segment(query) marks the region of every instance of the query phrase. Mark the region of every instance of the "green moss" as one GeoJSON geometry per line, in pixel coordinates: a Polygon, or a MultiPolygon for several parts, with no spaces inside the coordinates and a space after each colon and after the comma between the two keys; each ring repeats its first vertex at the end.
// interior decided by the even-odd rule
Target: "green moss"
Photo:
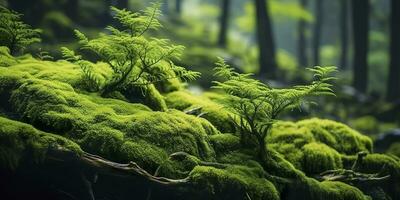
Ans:
{"type": "Polygon", "coordinates": [[[121,146],[120,152],[119,159],[126,162],[130,161],[134,161],[140,166],[146,166],[146,170],[147,169],[151,171],[155,171],[157,167],[164,164],[168,157],[167,153],[161,148],[151,144],[143,140],[131,141],[127,140],[121,146]]]}
{"type": "Polygon", "coordinates": [[[319,188],[315,191],[312,194],[313,198],[311,199],[323,199],[354,200],[370,200],[372,199],[368,196],[364,195],[360,190],[355,187],[346,184],[341,182],[326,181],[319,183],[319,188]]]}
{"type": "Polygon", "coordinates": [[[317,200],[325,199],[332,200],[371,200],[371,198],[355,187],[346,184],[341,182],[327,181],[319,182],[314,179],[305,177],[298,180],[296,180],[287,185],[285,199],[292,200],[302,199],[317,200]]]}
{"type": "Polygon", "coordinates": [[[223,106],[210,100],[206,98],[201,96],[197,96],[193,95],[186,91],[178,91],[170,93],[166,96],[166,102],[169,108],[174,108],[180,110],[188,110],[201,107],[201,111],[205,114],[201,116],[206,119],[212,123],[216,128],[222,132],[235,132],[235,129],[231,121],[230,117],[231,113],[230,113],[223,108],[223,106]]]}
{"type": "Polygon", "coordinates": [[[0,46],[0,67],[7,67],[13,65],[17,63],[17,59],[10,55],[10,51],[7,47],[3,46],[0,46]]]}
{"type": "MultiPolygon", "coordinates": [[[[85,150],[111,159],[115,154],[120,155],[118,159],[125,161],[124,157],[135,160],[147,160],[141,156],[134,159],[133,155],[145,155],[129,152],[126,148],[122,150],[121,146],[128,141],[145,141],[150,146],[154,146],[163,150],[163,154],[167,155],[179,151],[183,151],[205,160],[215,160],[215,154],[207,136],[219,133],[207,120],[186,114],[180,111],[174,110],[166,112],[154,112],[144,105],[128,103],[120,100],[103,98],[95,94],[83,94],[73,88],[70,84],[52,80],[37,79],[31,77],[27,79],[19,79],[21,85],[12,91],[12,97],[8,100],[12,103],[13,111],[19,115],[23,120],[28,122],[43,130],[54,132],[76,141],[85,150]]],[[[158,155],[143,162],[147,164],[151,161],[158,162],[162,160],[158,155]]],[[[157,166],[162,163],[151,163],[149,167],[157,166]]]]}
{"type": "Polygon", "coordinates": [[[355,154],[362,151],[372,152],[372,141],[369,137],[365,136],[345,125],[341,123],[330,120],[325,120],[315,118],[301,121],[297,123],[299,127],[303,126],[307,127],[315,137],[317,141],[324,143],[329,146],[341,153],[348,154],[355,154]]]}
{"type": "Polygon", "coordinates": [[[143,139],[160,147],[167,149],[168,153],[173,153],[181,151],[197,156],[202,159],[210,160],[215,156],[214,152],[209,143],[208,136],[217,133],[217,131],[206,120],[185,114],[179,111],[171,111],[167,113],[163,112],[142,112],[133,116],[132,123],[127,133],[127,137],[143,139]]]}
{"type": "Polygon", "coordinates": [[[355,154],[361,151],[372,152],[372,141],[369,137],[365,136],[345,125],[334,121],[314,118],[312,119],[303,120],[296,123],[288,122],[282,122],[276,124],[267,140],[270,143],[292,143],[299,148],[311,142],[318,142],[323,143],[339,152],[343,154],[355,154]]]}
{"type": "MultiPolygon", "coordinates": [[[[326,170],[342,168],[343,164],[342,157],[348,155],[353,155],[361,151],[371,152],[372,148],[372,141],[368,137],[364,136],[343,124],[329,120],[313,119],[303,120],[296,123],[290,122],[280,122],[274,125],[271,134],[267,137],[267,142],[270,147],[280,153],[285,159],[291,163],[298,169],[302,170],[307,174],[316,174],[326,170]]],[[[353,161],[349,160],[344,164],[351,167],[353,161]]]]}
{"type": "Polygon", "coordinates": [[[43,132],[37,130],[30,125],[8,119],[0,117],[0,164],[1,168],[15,169],[22,160],[30,160],[36,162],[42,161],[45,157],[46,153],[49,148],[56,148],[61,147],[75,152],[79,154],[82,152],[79,146],[73,142],[62,137],[48,133],[43,132]]]}
{"type": "Polygon", "coordinates": [[[240,148],[240,138],[234,135],[226,133],[227,134],[218,134],[210,136],[210,140],[214,148],[217,153],[226,153],[230,151],[237,150],[240,148]]]}
{"type": "Polygon", "coordinates": [[[167,109],[167,105],[164,98],[160,93],[155,87],[154,85],[151,85],[147,86],[144,103],[154,110],[159,111],[166,111],[167,109]]]}
{"type": "Polygon", "coordinates": [[[308,144],[303,146],[303,160],[302,158],[303,163],[302,167],[303,171],[307,174],[317,174],[323,172],[327,170],[336,169],[342,168],[343,167],[340,154],[335,150],[324,144],[320,143],[310,143],[308,144]]]}
{"type": "Polygon", "coordinates": [[[390,156],[382,154],[369,154],[363,159],[363,163],[359,167],[359,171],[366,173],[374,173],[381,172],[382,175],[390,175],[389,181],[382,182],[380,186],[381,186],[388,195],[393,199],[400,199],[400,161],[390,156]]]}
{"type": "Polygon", "coordinates": [[[243,199],[250,198],[254,200],[266,199],[265,200],[279,199],[279,194],[273,184],[267,180],[259,177],[247,168],[231,166],[226,169],[217,169],[212,167],[196,166],[190,174],[190,180],[200,190],[196,191],[202,194],[203,198],[210,199],[243,199]]]}

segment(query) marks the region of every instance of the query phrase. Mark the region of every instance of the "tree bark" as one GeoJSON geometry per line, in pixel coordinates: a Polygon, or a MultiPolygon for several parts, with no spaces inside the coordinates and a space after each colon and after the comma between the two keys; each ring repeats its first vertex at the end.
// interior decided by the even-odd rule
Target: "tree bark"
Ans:
{"type": "Polygon", "coordinates": [[[349,27],[348,29],[349,24],[348,21],[349,15],[348,0],[341,0],[340,4],[341,4],[340,24],[341,46],[340,64],[339,68],[343,69],[347,69],[348,57],[347,58],[348,50],[348,45],[349,41],[348,37],[349,27]]]}
{"type": "MultiPolygon", "coordinates": [[[[305,33],[307,24],[305,20],[301,19],[300,18],[298,25],[298,59],[300,67],[305,67],[308,65],[307,58],[307,46],[305,33]]],[[[308,2],[308,0],[300,0],[300,4],[303,9],[306,9],[308,2]]]]}
{"type": "Polygon", "coordinates": [[[360,92],[366,93],[367,89],[368,71],[367,55],[368,53],[368,40],[369,18],[369,0],[352,0],[352,24],[353,28],[354,48],[353,71],[353,87],[360,92]]]}
{"type": "Polygon", "coordinates": [[[218,45],[225,48],[227,44],[227,32],[228,26],[229,12],[230,0],[221,0],[221,9],[220,24],[220,28],[218,40],[218,45]]]}
{"type": "Polygon", "coordinates": [[[391,0],[391,14],[390,29],[391,27],[390,34],[390,56],[389,71],[387,87],[387,100],[392,102],[400,100],[400,23],[400,0],[391,0]]]}
{"type": "Polygon", "coordinates": [[[316,0],[315,3],[315,23],[313,33],[313,64],[316,65],[320,65],[320,49],[321,33],[323,21],[323,0],[316,0]]]}
{"type": "Polygon", "coordinates": [[[169,13],[169,7],[168,0],[163,0],[161,7],[161,10],[164,15],[168,15],[169,13]]]}
{"type": "Polygon", "coordinates": [[[176,0],[175,5],[175,9],[177,14],[180,15],[181,15],[182,11],[182,0],[176,0]]]}
{"type": "Polygon", "coordinates": [[[277,67],[275,55],[276,54],[275,50],[275,46],[274,42],[273,35],[272,25],[269,13],[268,2],[267,0],[254,0],[256,9],[256,29],[259,48],[259,76],[262,77],[275,78],[276,76],[277,67]]]}

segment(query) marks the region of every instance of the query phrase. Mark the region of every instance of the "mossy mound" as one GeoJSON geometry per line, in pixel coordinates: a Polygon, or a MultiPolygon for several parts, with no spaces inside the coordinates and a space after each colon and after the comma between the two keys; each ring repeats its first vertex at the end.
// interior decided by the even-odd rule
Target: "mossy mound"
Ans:
{"type": "Polygon", "coordinates": [[[225,134],[218,134],[210,136],[210,139],[212,144],[214,148],[217,153],[225,153],[236,150],[240,149],[240,138],[232,134],[227,133],[225,134]]]}
{"type": "Polygon", "coordinates": [[[363,192],[353,186],[340,182],[331,181],[327,181],[319,182],[314,179],[308,178],[304,178],[304,179],[294,183],[290,187],[286,199],[294,200],[297,199],[303,199],[318,200],[327,199],[332,200],[330,199],[341,200],[373,200],[368,196],[363,194],[363,192]]]}
{"type": "Polygon", "coordinates": [[[10,55],[10,51],[7,47],[3,46],[0,46],[0,66],[3,67],[7,67],[12,65],[17,64],[17,60],[12,56],[10,55]]]}
{"type": "Polygon", "coordinates": [[[0,169],[14,169],[18,167],[19,163],[23,160],[30,160],[36,162],[42,161],[45,157],[47,151],[51,148],[64,148],[80,154],[82,151],[77,144],[63,137],[56,135],[40,131],[27,124],[0,117],[0,169]]]}
{"type": "Polygon", "coordinates": [[[290,122],[280,122],[276,124],[267,140],[271,147],[276,150],[281,154],[297,168],[304,171],[307,174],[317,174],[324,171],[332,169],[338,169],[343,167],[342,159],[342,155],[354,155],[359,152],[363,151],[368,152],[372,152],[372,143],[371,139],[363,135],[343,124],[329,120],[315,119],[302,120],[296,123],[290,122]]]}
{"type": "MultiPolygon", "coordinates": [[[[20,119],[29,123],[42,130],[53,132],[62,135],[75,141],[86,151],[119,161],[138,160],[138,163],[154,171],[169,154],[179,151],[183,151],[205,160],[215,160],[215,153],[208,140],[208,136],[219,133],[209,122],[204,119],[185,114],[181,111],[173,110],[166,112],[155,112],[141,104],[135,104],[115,99],[103,98],[93,93],[85,93],[75,88],[76,79],[73,68],[68,70],[70,75],[66,74],[64,79],[60,76],[47,74],[46,69],[31,70],[27,72],[21,72],[22,65],[18,65],[2,69],[0,83],[6,86],[8,95],[4,95],[12,110],[20,119]]],[[[50,65],[51,62],[44,62],[50,65]]]]}
{"type": "Polygon", "coordinates": [[[190,172],[190,179],[196,187],[198,187],[202,197],[206,199],[243,199],[266,200],[279,200],[279,194],[274,185],[269,181],[262,177],[262,174],[256,174],[248,168],[237,166],[231,166],[225,169],[219,169],[212,167],[197,166],[190,172]]]}
{"type": "Polygon", "coordinates": [[[387,195],[388,194],[393,199],[400,199],[400,160],[387,155],[381,154],[369,154],[363,159],[363,163],[360,165],[358,170],[365,173],[375,173],[379,172],[384,175],[390,175],[389,180],[384,182],[380,185],[387,195]]]}
{"type": "MultiPolygon", "coordinates": [[[[96,93],[85,92],[81,81],[82,75],[79,67],[64,61],[54,62],[37,60],[27,57],[8,67],[0,67],[0,95],[1,99],[0,112],[2,116],[19,120],[32,125],[25,124],[0,117],[0,166],[11,168],[16,167],[21,159],[27,158],[40,161],[48,149],[54,146],[59,146],[79,153],[83,150],[106,158],[116,162],[126,162],[133,161],[151,173],[170,178],[184,178],[189,176],[190,186],[196,188],[187,195],[193,199],[320,199],[342,200],[347,199],[366,200],[368,190],[360,189],[341,182],[318,181],[308,177],[330,169],[349,168],[355,160],[357,153],[361,151],[372,152],[372,143],[370,139],[342,124],[328,120],[312,119],[295,122],[278,122],[267,139],[268,154],[268,166],[262,166],[255,149],[244,148],[230,123],[230,113],[221,106],[221,96],[210,93],[200,97],[188,93],[180,88],[165,89],[165,91],[179,90],[165,95],[168,106],[179,110],[167,109],[162,105],[163,97],[155,88],[160,86],[150,86],[157,93],[148,93],[151,98],[162,99],[161,104],[152,104],[143,99],[143,104],[110,98],[105,98],[96,93]],[[197,107],[202,107],[203,117],[186,114],[182,111],[197,107]],[[187,155],[182,159],[172,159],[171,154],[184,151],[187,155]],[[153,109],[166,111],[159,113],[153,109]],[[58,135],[46,133],[41,131],[51,132],[58,135]]],[[[399,191],[399,162],[395,157],[373,154],[367,156],[360,170],[366,173],[376,173],[385,165],[385,172],[391,175],[390,182],[380,187],[385,187],[384,192],[394,199],[398,198],[399,191]]],[[[105,80],[108,72],[102,68],[103,63],[98,63],[100,79],[105,80]]],[[[128,95],[119,99],[130,99],[128,95]]]]}
{"type": "Polygon", "coordinates": [[[205,114],[201,116],[211,122],[216,128],[222,132],[228,133],[231,132],[235,132],[235,129],[232,123],[230,113],[224,109],[222,105],[215,102],[207,98],[202,96],[198,96],[191,94],[187,91],[175,91],[177,92],[172,92],[166,95],[166,102],[169,108],[173,108],[184,111],[184,110],[188,110],[196,108],[201,108],[201,112],[205,114]]]}

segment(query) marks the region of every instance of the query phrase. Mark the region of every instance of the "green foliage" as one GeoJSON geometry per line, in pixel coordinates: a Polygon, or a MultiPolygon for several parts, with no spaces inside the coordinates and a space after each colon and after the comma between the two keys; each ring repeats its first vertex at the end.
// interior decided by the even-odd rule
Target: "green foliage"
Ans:
{"type": "MultiPolygon", "coordinates": [[[[251,78],[249,74],[240,74],[234,71],[221,59],[217,62],[216,75],[226,79],[224,82],[215,82],[215,88],[221,89],[228,94],[228,99],[226,102],[226,108],[236,115],[231,117],[237,128],[241,132],[242,138],[247,138],[256,139],[260,153],[260,159],[265,159],[265,139],[273,125],[281,113],[287,110],[299,107],[303,104],[310,102],[305,99],[311,96],[330,95],[334,95],[329,82],[334,79],[330,74],[335,71],[336,67],[319,67],[309,68],[314,74],[315,79],[311,84],[307,85],[296,86],[292,88],[284,89],[278,89],[272,88],[265,84],[257,80],[251,78]]],[[[247,141],[243,141],[245,144],[247,141]]]]}
{"type": "Polygon", "coordinates": [[[144,11],[143,15],[125,10],[120,10],[116,8],[111,8],[115,14],[114,18],[119,21],[123,29],[121,30],[111,26],[107,27],[108,34],[101,34],[97,39],[89,39],[82,33],[76,30],[75,32],[80,44],[82,45],[82,50],[90,51],[96,55],[112,69],[112,75],[104,84],[100,84],[93,71],[94,65],[72,51],[64,47],[62,51],[65,59],[81,66],[84,75],[92,91],[100,91],[103,95],[107,95],[115,91],[119,91],[131,87],[145,87],[152,84],[166,80],[176,78],[189,81],[193,80],[200,75],[196,72],[188,71],[181,67],[175,65],[171,60],[179,59],[184,47],[169,44],[169,41],[164,39],[150,38],[143,36],[147,31],[153,29],[157,29],[162,26],[157,19],[160,15],[157,3],[144,11]]]}
{"type": "Polygon", "coordinates": [[[24,49],[29,45],[36,42],[40,42],[39,35],[41,31],[37,29],[33,29],[28,25],[22,22],[21,15],[14,11],[8,9],[0,5],[0,46],[7,46],[10,50],[11,54],[15,55],[14,54],[24,49]]]}

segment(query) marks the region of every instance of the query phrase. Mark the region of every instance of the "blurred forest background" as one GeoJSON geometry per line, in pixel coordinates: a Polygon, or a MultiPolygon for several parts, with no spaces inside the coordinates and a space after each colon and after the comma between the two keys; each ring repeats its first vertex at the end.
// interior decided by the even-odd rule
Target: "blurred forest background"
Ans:
{"type": "MultiPolygon", "coordinates": [[[[299,119],[308,115],[332,119],[343,122],[374,138],[378,138],[379,133],[385,132],[389,135],[396,135],[400,142],[400,130],[396,129],[400,124],[400,1],[396,0],[161,0],[163,29],[149,34],[162,38],[168,38],[174,43],[184,45],[186,49],[182,58],[177,64],[202,73],[202,77],[188,87],[196,94],[209,89],[214,78],[212,69],[218,56],[223,58],[239,71],[253,73],[259,78],[268,82],[273,86],[280,87],[303,83],[311,78],[305,72],[304,68],[318,65],[323,66],[337,66],[339,70],[335,90],[338,96],[318,99],[319,109],[309,110],[305,104],[303,110],[287,117],[299,119]]],[[[1,4],[23,14],[24,21],[36,28],[42,29],[42,43],[31,46],[29,51],[39,56],[41,52],[48,52],[56,59],[61,58],[60,47],[66,46],[75,50],[77,45],[73,30],[79,29],[90,37],[99,34],[109,24],[114,23],[108,8],[112,6],[140,12],[154,0],[0,0],[1,4]]]]}

